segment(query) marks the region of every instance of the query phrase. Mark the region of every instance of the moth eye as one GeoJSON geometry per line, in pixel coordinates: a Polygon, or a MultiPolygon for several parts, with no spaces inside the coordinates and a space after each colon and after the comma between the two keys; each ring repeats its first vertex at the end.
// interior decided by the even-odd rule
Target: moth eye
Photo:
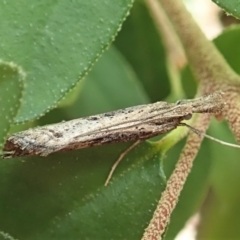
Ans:
{"type": "Polygon", "coordinates": [[[192,114],[188,114],[183,118],[186,120],[188,120],[192,118],[192,114]]]}

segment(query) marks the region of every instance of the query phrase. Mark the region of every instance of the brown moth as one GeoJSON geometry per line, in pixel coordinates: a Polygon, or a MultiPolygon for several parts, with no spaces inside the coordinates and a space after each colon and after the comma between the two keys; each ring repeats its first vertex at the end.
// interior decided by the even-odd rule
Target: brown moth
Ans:
{"type": "Polygon", "coordinates": [[[170,131],[180,126],[183,120],[187,120],[191,118],[192,114],[197,113],[211,113],[215,114],[220,113],[224,105],[223,92],[214,92],[214,93],[190,100],[183,100],[176,103],[158,102],[155,103],[131,107],[124,109],[69,121],[35,128],[13,134],[7,138],[2,154],[3,158],[10,158],[20,156],[30,156],[35,155],[46,156],[54,152],[65,151],[84,148],[111,143],[144,140],[170,131]]]}

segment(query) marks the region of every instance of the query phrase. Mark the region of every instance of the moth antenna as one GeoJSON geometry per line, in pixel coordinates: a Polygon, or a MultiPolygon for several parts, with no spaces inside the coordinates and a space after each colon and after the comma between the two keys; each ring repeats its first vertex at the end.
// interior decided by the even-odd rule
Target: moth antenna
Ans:
{"type": "Polygon", "coordinates": [[[201,135],[209,139],[219,143],[223,145],[232,147],[236,148],[240,148],[240,145],[229,143],[218,139],[206,134],[203,132],[185,123],[181,123],[182,126],[185,126],[189,128],[190,130],[199,135],[201,135]]]}

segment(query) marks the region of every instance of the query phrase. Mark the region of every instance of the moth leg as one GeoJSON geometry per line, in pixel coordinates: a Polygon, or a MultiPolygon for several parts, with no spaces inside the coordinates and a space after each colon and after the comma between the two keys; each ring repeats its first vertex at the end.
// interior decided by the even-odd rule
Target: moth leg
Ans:
{"type": "Polygon", "coordinates": [[[111,169],[105,182],[104,186],[107,186],[112,177],[113,174],[116,168],[122,159],[135,147],[141,142],[143,141],[141,140],[139,140],[135,142],[128,148],[122,153],[120,155],[116,161],[113,165],[111,169]]]}

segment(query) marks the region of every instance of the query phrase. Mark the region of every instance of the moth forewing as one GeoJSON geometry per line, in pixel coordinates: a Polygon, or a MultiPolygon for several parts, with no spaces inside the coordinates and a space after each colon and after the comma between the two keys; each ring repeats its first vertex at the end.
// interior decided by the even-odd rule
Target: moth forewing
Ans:
{"type": "Polygon", "coordinates": [[[207,112],[216,113],[220,111],[224,105],[221,92],[216,93],[198,98],[193,100],[186,100],[175,103],[158,102],[151,104],[137,106],[111,112],[73,120],[27,130],[12,135],[8,138],[4,147],[3,157],[8,158],[19,156],[24,156],[37,155],[46,156],[51,153],[59,151],[64,151],[83,148],[117,142],[122,142],[146,139],[170,131],[179,126],[181,121],[190,117],[194,113],[201,112],[199,113],[207,112]]]}

